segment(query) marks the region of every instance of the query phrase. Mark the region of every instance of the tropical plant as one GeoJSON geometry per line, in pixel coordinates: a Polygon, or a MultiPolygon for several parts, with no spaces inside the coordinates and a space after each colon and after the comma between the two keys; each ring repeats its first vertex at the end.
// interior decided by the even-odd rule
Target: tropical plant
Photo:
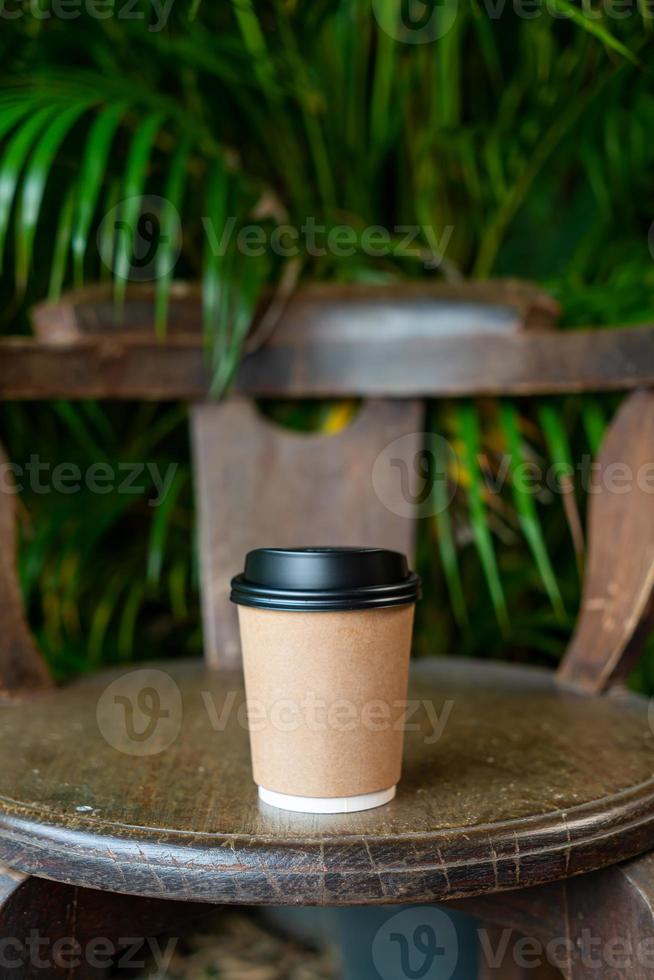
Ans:
{"type": "MultiPolygon", "coordinates": [[[[400,32],[396,0],[237,0],[227,3],[130,4],[101,19],[87,3],[74,20],[58,19],[46,0],[36,0],[20,17],[4,22],[0,40],[4,86],[0,98],[0,253],[6,330],[16,330],[33,299],[100,278],[113,278],[118,310],[136,265],[134,231],[144,197],[159,200],[160,238],[153,269],[158,329],[165,331],[172,276],[202,279],[206,332],[214,361],[216,394],[229,386],[263,284],[289,289],[298,278],[378,282],[404,277],[515,275],[537,280],[562,302],[565,328],[642,320],[651,315],[654,274],[647,233],[654,211],[652,187],[654,95],[647,66],[654,40],[646,6],[614,19],[609,9],[552,0],[525,17],[521,6],[481,0],[443,0],[441,15],[450,28],[423,44],[400,32]],[[268,234],[278,225],[352,229],[353,255],[306,248],[293,257],[235,246],[238,229],[254,222],[268,234]],[[373,258],[364,243],[372,225],[390,229],[393,247],[373,258]],[[400,226],[420,228],[419,249],[402,249],[400,226]],[[183,232],[180,257],[176,258],[178,214],[183,232]]],[[[85,500],[25,493],[24,581],[32,615],[46,649],[62,674],[99,660],[199,647],[188,456],[181,408],[58,404],[50,408],[3,408],[3,434],[17,459],[41,446],[48,458],[183,461],[163,507],[147,507],[148,485],[138,500],[112,495],[85,500]]],[[[478,402],[434,407],[432,422],[458,452],[459,490],[421,535],[421,566],[438,601],[423,605],[419,649],[512,655],[535,648],[546,662],[559,655],[577,604],[583,549],[580,492],[528,494],[509,476],[501,493],[488,490],[507,451],[514,467],[523,460],[570,462],[596,449],[615,399],[586,398],[530,403],[478,402]]],[[[348,407],[319,406],[320,425],[333,426],[348,407]]],[[[296,416],[297,410],[275,405],[276,414],[296,416]]]]}

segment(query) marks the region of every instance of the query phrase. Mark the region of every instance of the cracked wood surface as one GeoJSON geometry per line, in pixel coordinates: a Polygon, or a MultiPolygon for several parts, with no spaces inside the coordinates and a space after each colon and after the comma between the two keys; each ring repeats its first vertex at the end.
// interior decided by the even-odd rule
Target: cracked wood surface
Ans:
{"type": "MultiPolygon", "coordinates": [[[[70,883],[147,896],[206,902],[257,904],[345,904],[443,900],[526,887],[599,868],[645,850],[654,844],[654,749],[647,702],[632,696],[595,698],[557,684],[546,671],[473,662],[433,660],[415,663],[411,696],[420,706],[409,722],[403,778],[395,802],[377,810],[342,816],[309,816],[274,810],[258,802],[252,780],[238,675],[209,670],[191,661],[160,665],[175,683],[169,688],[153,668],[134,670],[114,707],[99,699],[120,671],[88,678],[30,704],[0,708],[0,859],[21,871],[70,883]],[[139,691],[160,690],[159,711],[167,711],[157,748],[173,740],[160,754],[130,756],[108,743],[142,751],[126,726],[127,704],[138,705],[139,691]],[[441,737],[435,740],[436,720],[446,718],[441,737]]],[[[133,723],[137,733],[144,729],[148,714],[133,723]]]]}

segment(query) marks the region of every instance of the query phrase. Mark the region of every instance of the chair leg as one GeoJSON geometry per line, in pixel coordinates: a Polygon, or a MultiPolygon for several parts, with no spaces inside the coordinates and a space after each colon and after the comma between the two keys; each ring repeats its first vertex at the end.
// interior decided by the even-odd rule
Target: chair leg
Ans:
{"type": "Polygon", "coordinates": [[[152,938],[164,932],[180,937],[193,920],[210,913],[213,907],[173,901],[140,898],[75,887],[23,875],[0,867],[0,980],[34,980],[46,977],[58,980],[103,980],[111,970],[135,970],[146,951],[153,955],[163,971],[175,948],[176,938],[160,942],[152,938]]]}
{"type": "Polygon", "coordinates": [[[624,864],[592,874],[569,880],[566,885],[567,919],[570,941],[576,952],[571,958],[569,974],[570,980],[650,980],[654,975],[654,854],[649,854],[624,864]]]}
{"type": "Polygon", "coordinates": [[[510,969],[526,970],[526,976],[536,978],[536,969],[546,971],[554,967],[568,980],[650,980],[654,975],[654,852],[626,863],[550,885],[486,896],[454,903],[457,908],[483,920],[506,928],[499,930],[480,925],[479,932],[483,980],[494,976],[509,977],[522,975],[505,972],[510,969]],[[505,967],[512,959],[514,966],[505,967]]]}

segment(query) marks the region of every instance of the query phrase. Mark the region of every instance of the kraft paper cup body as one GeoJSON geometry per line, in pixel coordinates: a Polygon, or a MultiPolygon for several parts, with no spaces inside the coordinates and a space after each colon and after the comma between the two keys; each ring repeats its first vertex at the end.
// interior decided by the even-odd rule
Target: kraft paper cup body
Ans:
{"type": "Polygon", "coordinates": [[[254,781],[260,788],[261,797],[279,806],[311,812],[336,812],[377,806],[392,797],[401,772],[409,661],[415,604],[409,603],[390,607],[332,611],[291,611],[238,606],[248,709],[254,781]],[[346,798],[341,806],[335,801],[346,798]]]}

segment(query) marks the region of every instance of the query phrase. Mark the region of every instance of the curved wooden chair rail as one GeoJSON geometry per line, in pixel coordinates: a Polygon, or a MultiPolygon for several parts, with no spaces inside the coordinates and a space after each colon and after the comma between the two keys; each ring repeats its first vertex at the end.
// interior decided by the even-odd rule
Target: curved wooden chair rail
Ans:
{"type": "MultiPolygon", "coordinates": [[[[288,303],[272,334],[259,328],[266,323],[265,308],[255,325],[249,350],[236,379],[235,389],[245,395],[280,397],[453,397],[487,395],[527,395],[614,389],[625,390],[654,385],[654,326],[556,331],[558,306],[549,296],[530,284],[506,280],[455,284],[405,284],[389,286],[305,286],[288,303]]],[[[202,342],[200,287],[176,283],[171,297],[169,326],[165,343],[154,338],[152,287],[132,286],[122,315],[117,318],[109,285],[90,288],[37,307],[32,314],[36,338],[0,338],[0,399],[66,398],[205,399],[210,388],[211,374],[202,342]]]]}

